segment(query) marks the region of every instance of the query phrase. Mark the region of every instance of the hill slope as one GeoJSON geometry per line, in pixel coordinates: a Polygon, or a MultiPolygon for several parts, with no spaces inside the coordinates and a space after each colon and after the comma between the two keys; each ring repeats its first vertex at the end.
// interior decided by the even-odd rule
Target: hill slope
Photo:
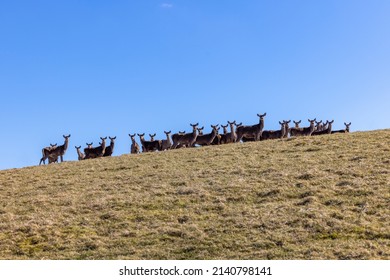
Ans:
{"type": "Polygon", "coordinates": [[[292,139],[175,150],[165,152],[123,156],[0,171],[0,259],[302,259],[390,259],[390,130],[375,131],[292,139]]]}

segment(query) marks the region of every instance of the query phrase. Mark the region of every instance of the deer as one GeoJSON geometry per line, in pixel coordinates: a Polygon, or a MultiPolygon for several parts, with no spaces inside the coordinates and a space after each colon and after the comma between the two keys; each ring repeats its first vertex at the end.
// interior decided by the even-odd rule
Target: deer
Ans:
{"type": "Polygon", "coordinates": [[[78,156],[78,160],[81,161],[79,160],[84,160],[85,156],[85,154],[80,151],[81,146],[75,146],[78,156]]]}
{"type": "Polygon", "coordinates": [[[285,130],[283,138],[288,138],[288,134],[290,133],[290,129],[289,124],[291,121],[292,120],[285,121],[287,120],[283,120],[283,121],[285,124],[285,130]]]}
{"type": "Polygon", "coordinates": [[[281,124],[281,129],[279,130],[264,130],[262,134],[261,139],[262,140],[274,139],[283,138],[285,134],[285,124],[284,120],[283,123],[279,121],[280,126],[281,124]]]}
{"type": "Polygon", "coordinates": [[[256,140],[254,141],[259,141],[264,127],[264,118],[266,115],[266,113],[262,114],[264,115],[258,114],[257,115],[259,118],[259,123],[255,125],[249,126],[239,126],[237,129],[237,142],[240,142],[244,136],[245,137],[253,138],[256,140]]]}
{"type": "Polygon", "coordinates": [[[150,138],[150,141],[155,141],[154,137],[156,136],[156,133],[152,134],[149,134],[150,138]]]}
{"type": "Polygon", "coordinates": [[[199,124],[197,123],[195,124],[190,124],[193,128],[193,132],[191,133],[182,134],[180,135],[176,138],[175,139],[172,137],[173,144],[172,148],[174,149],[179,145],[185,145],[186,147],[190,147],[195,143],[197,136],[197,127],[199,124]]]}
{"type": "MultiPolygon", "coordinates": [[[[77,150],[78,158],[79,161],[82,160],[86,159],[85,158],[85,154],[80,151],[81,146],[75,146],[76,150],[77,150]]],[[[87,147],[88,148],[92,148],[93,142],[89,143],[91,144],[86,143],[87,147]]]]}
{"type": "Polygon", "coordinates": [[[52,163],[58,161],[57,158],[60,157],[62,163],[63,161],[63,156],[65,153],[68,147],[69,139],[71,137],[70,133],[68,136],[64,135],[63,136],[65,140],[64,139],[64,144],[59,146],[53,146],[53,148],[49,151],[50,150],[45,150],[49,152],[45,154],[44,149],[42,150],[43,156],[40,161],[39,165],[41,165],[42,161],[45,165],[45,161],[48,157],[49,159],[49,163],[52,163]]]}
{"type": "Polygon", "coordinates": [[[109,137],[110,141],[110,145],[105,148],[105,153],[104,151],[103,157],[111,156],[113,154],[115,142],[116,136],[114,137],[109,137]]]}
{"type": "MultiPolygon", "coordinates": [[[[172,135],[172,142],[174,143],[178,141],[180,138],[181,137],[187,132],[185,131],[180,131],[177,133],[172,135]]],[[[185,145],[180,144],[175,148],[181,148],[185,147],[185,145]]],[[[173,148],[173,144],[172,144],[171,148],[173,148]]]]}
{"type": "Polygon", "coordinates": [[[101,141],[102,139],[100,146],[88,148],[88,147],[84,149],[85,157],[85,159],[87,159],[101,157],[104,155],[106,147],[106,141],[107,137],[100,137],[101,141]]]}
{"type": "Polygon", "coordinates": [[[166,135],[166,139],[162,140],[161,145],[161,150],[163,150],[163,151],[171,149],[172,145],[172,142],[170,138],[171,131],[166,132],[165,130],[164,132],[166,135]]]}
{"type": "MultiPolygon", "coordinates": [[[[246,142],[255,141],[255,138],[251,136],[249,137],[243,136],[241,140],[242,142],[246,142]]],[[[242,126],[242,122],[238,123],[240,124],[236,124],[236,134],[237,136],[237,131],[238,127],[242,126]]]]}
{"type": "Polygon", "coordinates": [[[321,119],[320,121],[316,122],[318,121],[315,121],[315,129],[316,127],[315,131],[322,131],[323,129],[323,124],[321,119]]]}
{"type": "Polygon", "coordinates": [[[301,122],[301,120],[297,121],[293,121],[295,125],[295,128],[300,128],[299,125],[301,122]]]}
{"type": "Polygon", "coordinates": [[[204,146],[211,145],[215,138],[217,137],[219,128],[217,123],[217,125],[211,125],[212,129],[212,132],[208,134],[198,135],[194,144],[199,144],[197,145],[204,146]]]}
{"type": "Polygon", "coordinates": [[[43,158],[43,162],[45,165],[45,160],[49,157],[50,151],[54,149],[57,145],[57,143],[55,144],[51,144],[50,142],[50,146],[46,147],[45,146],[42,150],[42,157],[40,163],[41,164],[43,158]]]}
{"type": "Polygon", "coordinates": [[[345,128],[346,129],[340,130],[331,131],[332,134],[337,133],[348,133],[350,132],[350,128],[351,122],[348,124],[344,122],[345,128]]]}
{"type": "Polygon", "coordinates": [[[327,129],[326,129],[319,131],[314,131],[312,134],[312,136],[321,135],[327,134],[331,134],[332,128],[332,124],[334,121],[333,119],[331,122],[327,121],[327,129]]]}
{"type": "Polygon", "coordinates": [[[138,143],[136,142],[135,138],[136,134],[128,134],[131,139],[132,143],[131,145],[130,152],[132,154],[136,154],[140,153],[140,147],[138,143]]]}
{"type": "Polygon", "coordinates": [[[233,122],[228,121],[228,125],[230,126],[230,132],[228,133],[224,133],[221,137],[221,141],[220,139],[221,144],[234,143],[236,142],[237,136],[235,127],[236,123],[235,119],[233,122]]]}
{"type": "Polygon", "coordinates": [[[139,136],[142,148],[142,152],[149,152],[159,150],[161,150],[161,140],[147,141],[144,138],[145,133],[141,133],[143,134],[136,134],[139,136]]]}
{"type": "Polygon", "coordinates": [[[200,127],[202,128],[197,128],[198,134],[198,136],[203,135],[204,126],[200,127]]]}
{"type": "Polygon", "coordinates": [[[290,135],[293,136],[309,136],[313,133],[315,129],[315,125],[314,124],[316,120],[317,119],[310,120],[309,118],[308,120],[310,124],[310,126],[309,127],[299,128],[290,128],[290,135]]]}

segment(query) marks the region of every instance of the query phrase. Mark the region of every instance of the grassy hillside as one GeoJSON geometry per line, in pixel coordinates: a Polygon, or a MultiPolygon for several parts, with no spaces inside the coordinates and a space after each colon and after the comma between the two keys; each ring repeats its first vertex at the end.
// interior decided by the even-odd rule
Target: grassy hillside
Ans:
{"type": "Polygon", "coordinates": [[[377,131],[290,139],[218,146],[135,155],[130,155],[9,170],[0,171],[0,259],[390,259],[390,130],[377,131]]]}

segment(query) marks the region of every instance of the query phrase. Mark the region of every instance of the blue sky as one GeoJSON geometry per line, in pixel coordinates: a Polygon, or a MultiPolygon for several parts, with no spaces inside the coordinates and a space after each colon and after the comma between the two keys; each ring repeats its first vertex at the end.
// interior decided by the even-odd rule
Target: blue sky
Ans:
{"type": "Polygon", "coordinates": [[[344,122],[352,122],[351,131],[389,128],[390,80],[390,1],[339,1],[277,1],[265,0],[229,1],[190,0],[162,1],[99,0],[57,1],[2,1],[0,9],[0,89],[2,104],[0,115],[2,130],[0,141],[0,169],[37,165],[41,156],[41,148],[51,143],[63,144],[62,134],[72,134],[65,160],[77,160],[75,145],[85,146],[86,141],[98,144],[100,136],[117,136],[115,155],[128,154],[130,147],[129,133],[157,133],[157,138],[164,138],[163,130],[191,130],[190,123],[198,122],[210,131],[210,125],[235,120],[249,125],[259,122],[256,114],[267,112],[264,129],[277,129],[279,120],[290,119],[307,121],[307,118],[334,119],[334,129],[342,129],[344,122]]]}

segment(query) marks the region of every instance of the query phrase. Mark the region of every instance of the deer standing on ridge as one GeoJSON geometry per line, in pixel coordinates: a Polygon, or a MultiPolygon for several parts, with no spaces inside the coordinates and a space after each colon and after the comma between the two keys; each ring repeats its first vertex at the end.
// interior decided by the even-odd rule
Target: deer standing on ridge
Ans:
{"type": "Polygon", "coordinates": [[[100,138],[102,141],[100,145],[100,146],[89,148],[85,148],[84,151],[85,155],[85,159],[89,159],[94,158],[101,157],[104,155],[106,147],[106,141],[107,137],[100,137],[100,138]]]}
{"type": "Polygon", "coordinates": [[[194,145],[197,144],[201,146],[210,145],[211,145],[215,138],[218,134],[218,129],[219,129],[218,125],[211,125],[212,128],[212,132],[208,134],[206,134],[198,135],[194,144],[194,145]]]}
{"type": "Polygon", "coordinates": [[[187,147],[193,147],[191,146],[195,143],[197,136],[197,127],[199,124],[197,123],[195,124],[189,124],[193,127],[193,131],[194,132],[185,134],[179,135],[181,134],[174,134],[178,136],[174,139],[173,135],[172,138],[173,144],[172,148],[174,149],[179,145],[183,145],[187,147]]]}
{"type": "Polygon", "coordinates": [[[39,165],[41,165],[42,161],[45,165],[45,160],[50,157],[49,162],[50,163],[57,161],[57,158],[60,157],[62,163],[63,161],[63,156],[65,153],[68,147],[69,139],[71,135],[70,134],[67,136],[63,135],[64,139],[64,144],[60,146],[56,146],[51,149],[50,151],[46,150],[44,150],[49,152],[47,153],[42,150],[43,156],[40,161],[39,165]]]}
{"type": "Polygon", "coordinates": [[[161,146],[161,150],[167,150],[171,149],[172,145],[172,142],[170,138],[171,131],[166,132],[165,130],[164,132],[166,135],[166,139],[162,140],[161,146]]]}
{"type": "Polygon", "coordinates": [[[132,154],[137,154],[141,152],[140,146],[139,145],[136,141],[135,138],[136,134],[128,134],[130,137],[132,142],[130,150],[131,155],[132,154]]]}
{"type": "Polygon", "coordinates": [[[115,142],[116,136],[114,137],[109,137],[110,141],[110,145],[105,148],[105,153],[104,151],[103,157],[111,156],[113,154],[115,142]]]}
{"type": "Polygon", "coordinates": [[[309,136],[313,133],[315,129],[315,125],[314,124],[316,120],[317,119],[310,120],[309,118],[308,120],[310,124],[310,126],[309,127],[299,128],[290,128],[290,135],[293,136],[309,136]]]}
{"type": "Polygon", "coordinates": [[[159,150],[161,150],[161,141],[159,140],[150,141],[146,141],[144,138],[145,133],[141,134],[136,134],[139,136],[142,148],[142,152],[149,152],[159,150]]]}
{"type": "Polygon", "coordinates": [[[264,127],[264,118],[266,115],[266,113],[262,114],[264,115],[258,114],[257,115],[259,118],[259,123],[255,125],[249,126],[239,126],[237,129],[237,142],[240,142],[243,137],[255,138],[255,141],[259,141],[264,127]]]}

